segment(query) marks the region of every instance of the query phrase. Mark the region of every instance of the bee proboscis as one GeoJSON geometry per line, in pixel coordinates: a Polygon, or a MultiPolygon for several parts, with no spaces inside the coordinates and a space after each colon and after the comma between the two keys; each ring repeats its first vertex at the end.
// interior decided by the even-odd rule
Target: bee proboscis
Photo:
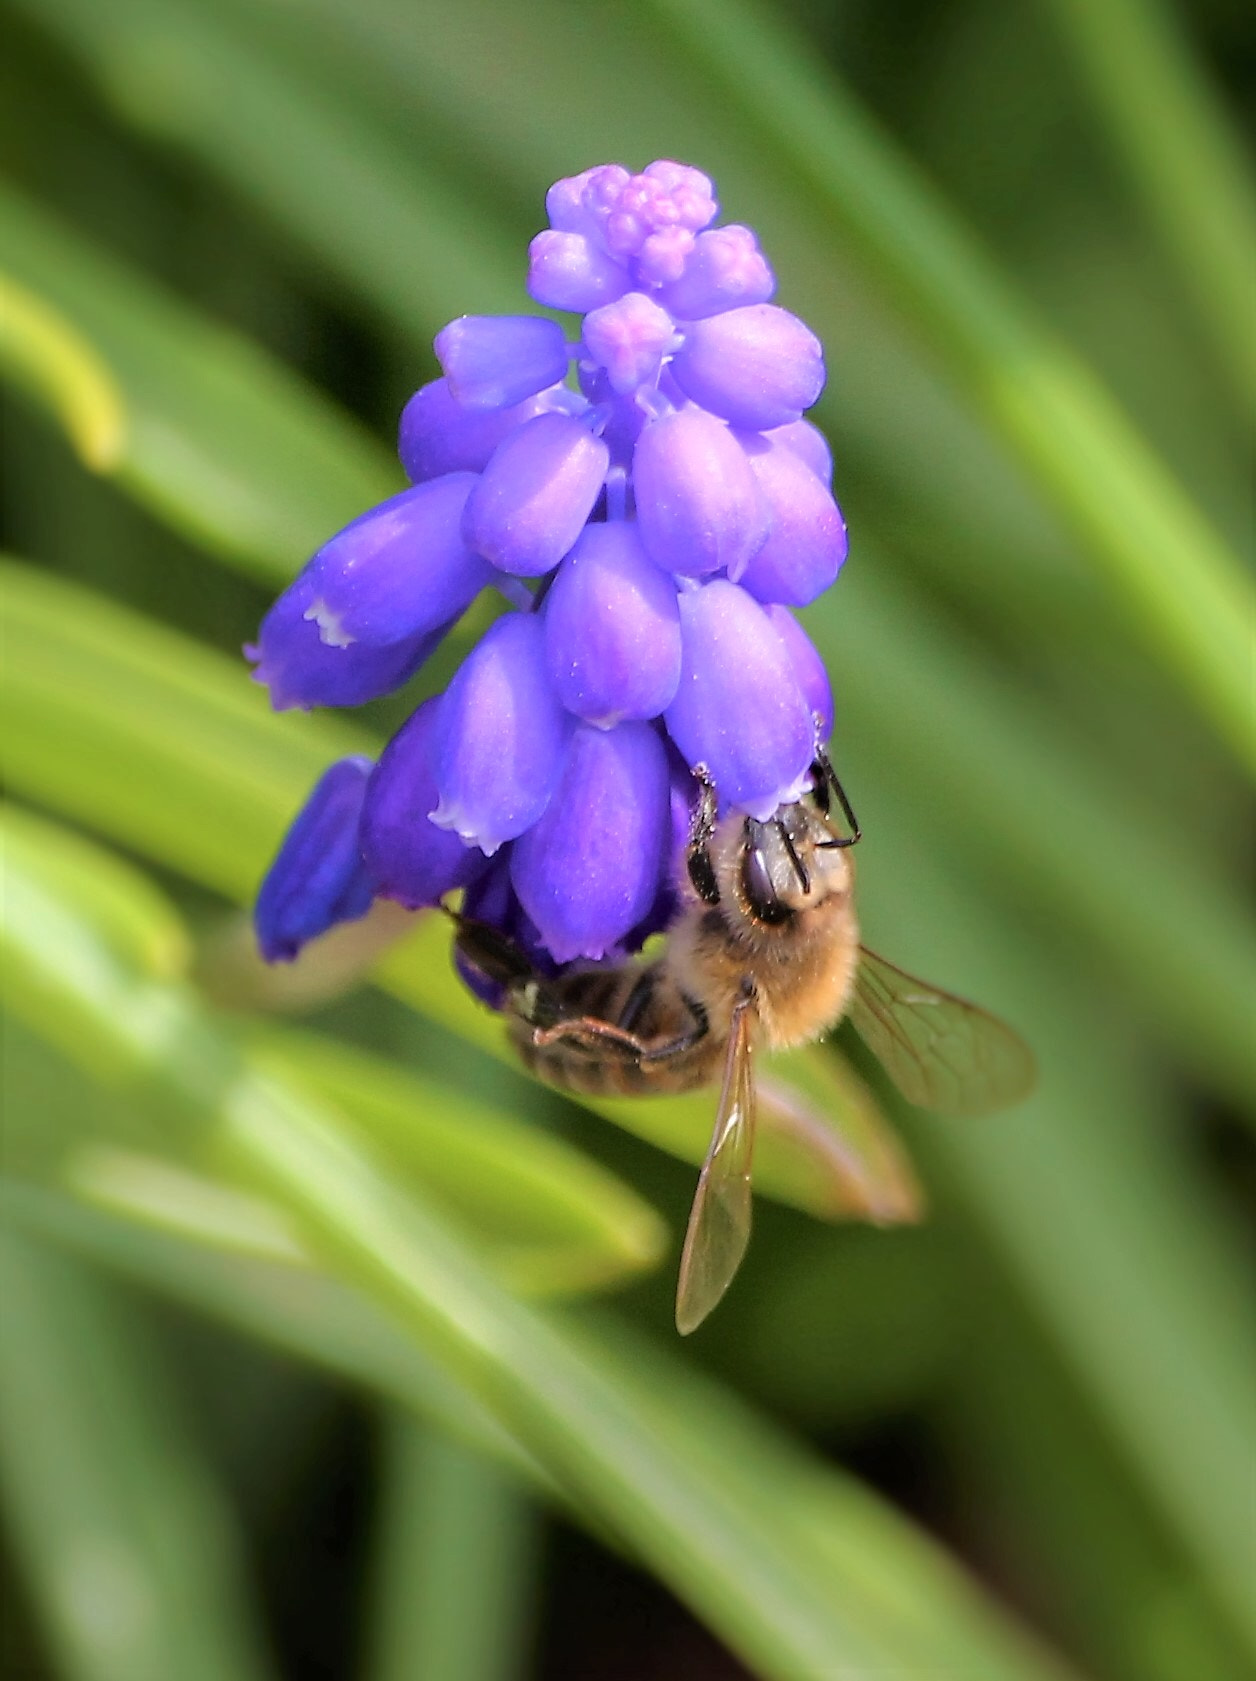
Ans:
{"type": "Polygon", "coordinates": [[[756,1120],[754,1057],[758,1045],[776,1051],[812,1042],[847,1017],[909,1102],[946,1113],[978,1114],[1006,1106],[1027,1094],[1035,1080],[1033,1055],[1013,1029],[979,1007],[917,979],[860,945],[854,905],[851,847],[861,837],[854,814],[826,756],[820,752],[813,769],[811,791],[762,821],[733,813],[719,819],[717,792],[703,773],[680,886],[681,903],[660,956],[649,962],[572,966],[543,977],[512,942],[485,925],[458,918],[457,945],[463,959],[501,987],[514,1041],[526,1065],[550,1083],[582,1093],[675,1094],[720,1081],[715,1125],[692,1205],[680,1263],[675,1322],[683,1335],[697,1328],[725,1293],[747,1249],[752,1219],[751,1176],[756,1120]],[[844,827],[830,809],[833,794],[841,805],[844,827]]]}

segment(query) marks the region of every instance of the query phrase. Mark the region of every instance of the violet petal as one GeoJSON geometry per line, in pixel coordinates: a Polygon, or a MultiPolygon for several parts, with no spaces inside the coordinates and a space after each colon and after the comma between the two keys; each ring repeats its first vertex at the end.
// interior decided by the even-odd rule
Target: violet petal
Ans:
{"type": "Polygon", "coordinates": [[[583,344],[590,358],[606,371],[610,387],[617,395],[625,395],[656,379],[665,352],[669,350],[675,337],[675,329],[670,315],[642,292],[629,292],[612,302],[585,315],[582,331],[583,344]]]}
{"type": "Polygon", "coordinates": [[[679,385],[692,400],[743,430],[759,431],[793,422],[816,401],[824,385],[824,365],[820,341],[797,317],[769,303],[740,307],[694,322],[687,330],[684,343],[671,360],[671,369],[679,385]]]}
{"type": "Polygon", "coordinates": [[[245,654],[255,665],[253,680],[268,686],[273,709],[357,706],[401,687],[438,645],[449,625],[441,625],[429,632],[384,645],[358,641],[339,646],[324,640],[328,620],[320,632],[318,583],[306,571],[283,592],[262,621],[257,643],[246,647],[245,654]]]}
{"type": "Polygon", "coordinates": [[[577,394],[562,386],[552,386],[509,408],[486,410],[469,409],[455,401],[443,377],[420,388],[408,401],[402,413],[399,429],[398,454],[408,478],[416,485],[448,473],[460,471],[481,472],[502,437],[533,415],[545,412],[577,412],[587,406],[577,394]]]}
{"type": "Polygon", "coordinates": [[[609,461],[608,447],[583,422],[566,414],[540,414],[513,431],[500,443],[467,500],[463,531],[469,545],[501,570],[521,576],[539,576],[551,570],[575,542],[599,495],[609,461]]]}
{"type": "Polygon", "coordinates": [[[535,614],[508,613],[495,622],[459,668],[442,700],[433,757],[439,800],[430,815],[437,827],[452,830],[490,855],[533,824],[544,810],[561,774],[563,756],[572,722],[553,691],[545,665],[543,627],[535,614]]]}
{"type": "Polygon", "coordinates": [[[679,279],[691,258],[696,241],[694,233],[683,227],[673,225],[648,234],[641,242],[635,265],[639,284],[658,286],[673,283],[679,279]]]}
{"type": "Polygon", "coordinates": [[[798,607],[810,603],[833,584],[847,553],[846,531],[842,516],[831,494],[800,457],[784,443],[746,439],[748,460],[772,511],[772,525],[766,540],[739,574],[730,571],[730,577],[762,602],[774,601],[798,607]]]}
{"type": "Polygon", "coordinates": [[[562,178],[549,189],[546,196],[546,212],[552,228],[598,237],[607,217],[617,204],[621,193],[631,179],[630,173],[622,164],[596,165],[572,177],[562,178]]]}
{"type": "Polygon", "coordinates": [[[369,781],[363,810],[361,840],[363,857],[380,894],[413,909],[437,904],[444,894],[477,880],[488,867],[488,859],[478,848],[466,845],[458,836],[431,823],[429,816],[437,801],[434,750],[440,707],[439,696],[425,700],[387,745],[369,781]]]}
{"type": "Polygon", "coordinates": [[[372,761],[356,755],[337,762],[322,775],[289,830],[258,891],[253,918],[262,957],[269,963],[292,961],[306,943],[338,923],[364,917],[376,890],[362,859],[359,844],[359,821],[372,761]]]}
{"type": "Polygon", "coordinates": [[[310,561],[305,575],[312,593],[309,611],[323,641],[340,648],[359,643],[392,644],[429,632],[458,618],[482,588],[495,581],[495,570],[465,545],[461,521],[469,493],[477,481],[476,474],[451,473],[400,493],[360,517],[326,543],[310,561]]]}
{"type": "Polygon", "coordinates": [[[799,456],[826,488],[832,488],[833,466],[831,450],[825,437],[816,426],[804,419],[767,431],[764,435],[770,442],[783,444],[799,456]]]}
{"type": "Polygon", "coordinates": [[[569,356],[561,327],[546,318],[529,316],[463,316],[449,323],[436,337],[434,347],[453,398],[467,409],[490,409],[510,407],[564,379],[569,356]]]}
{"type": "Polygon", "coordinates": [[[608,254],[595,239],[580,233],[550,229],[540,233],[532,240],[529,250],[528,293],[539,303],[547,307],[583,313],[609,303],[629,290],[631,284],[627,269],[608,254]]]}
{"type": "Polygon", "coordinates": [[[814,725],[785,644],[760,605],[740,587],[719,579],[680,595],[683,656],[680,686],[664,717],[670,734],[690,768],[704,764],[714,781],[723,807],[736,807],[765,821],[779,804],[799,797],[806,786],[814,751],[814,725]]]}
{"type": "Polygon", "coordinates": [[[644,543],[653,560],[666,571],[696,577],[725,568],[741,569],[766,538],[771,513],[740,443],[725,425],[700,409],[687,408],[648,423],[638,439],[633,460],[633,482],[637,517],[644,543]]]}
{"type": "Polygon", "coordinates": [[[551,954],[558,963],[605,956],[650,914],[665,876],[670,825],[667,755],[658,732],[645,723],[626,723],[609,732],[578,724],[573,735],[562,778],[543,817],[515,842],[510,872],[521,902],[539,929],[551,954]]]}
{"type": "Polygon", "coordinates": [[[680,621],[674,585],[646,554],[634,525],[622,520],[588,526],[559,569],[544,605],[545,646],[549,672],[559,698],[572,713],[605,729],[623,720],[656,718],[671,700],[679,680],[681,657],[680,621]]]}
{"type": "Polygon", "coordinates": [[[764,611],[784,643],[804,698],[814,718],[818,718],[817,740],[826,740],[833,729],[834,707],[832,688],[824,662],[808,635],[787,607],[773,604],[765,607],[764,611]]]}

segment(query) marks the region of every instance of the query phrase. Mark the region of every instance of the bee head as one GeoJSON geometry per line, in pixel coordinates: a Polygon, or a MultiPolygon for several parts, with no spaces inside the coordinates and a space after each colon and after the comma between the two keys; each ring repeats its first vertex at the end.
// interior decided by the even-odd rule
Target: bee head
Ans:
{"type": "Polygon", "coordinates": [[[745,818],[740,858],[740,897],[755,920],[769,924],[784,922],[799,913],[849,889],[852,869],[844,842],[838,837],[826,813],[807,800],[783,806],[767,821],[745,818]]]}

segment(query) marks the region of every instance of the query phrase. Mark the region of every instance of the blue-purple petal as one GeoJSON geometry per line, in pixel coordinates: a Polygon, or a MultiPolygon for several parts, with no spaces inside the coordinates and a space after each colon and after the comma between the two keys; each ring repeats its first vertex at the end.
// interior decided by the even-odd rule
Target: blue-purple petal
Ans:
{"type": "Polygon", "coordinates": [[[546,389],[511,407],[498,409],[470,409],[455,401],[444,378],[424,384],[407,402],[399,424],[398,455],[410,482],[417,484],[457,471],[481,472],[501,439],[524,421],[543,411],[574,412],[570,405],[581,402],[577,394],[560,385],[546,389]]]}
{"type": "Polygon", "coordinates": [[[551,570],[573,546],[601,491],[609,460],[608,446],[580,420],[560,413],[536,415],[501,441],[468,498],[462,529],[469,545],[498,569],[520,576],[539,576],[551,570]]]}
{"type": "Polygon", "coordinates": [[[691,836],[699,789],[688,767],[670,739],[665,737],[669,772],[669,819],[668,836],[665,846],[665,870],[652,908],[643,920],[633,928],[623,941],[626,951],[636,951],[653,935],[666,932],[681,905],[680,880],[687,877],[684,859],[691,836]]]}
{"type": "Polygon", "coordinates": [[[596,240],[580,233],[551,229],[538,234],[530,244],[527,290],[538,303],[556,309],[584,312],[609,303],[631,289],[627,269],[608,254],[596,240]]]}
{"type": "Polygon", "coordinates": [[[573,735],[561,781],[543,817],[514,843],[510,873],[520,900],[558,963],[607,956],[650,915],[666,876],[668,843],[671,833],[667,755],[657,730],[644,723],[626,723],[609,732],[578,724],[573,735]]]}
{"type": "Polygon", "coordinates": [[[780,803],[797,798],[806,787],[815,746],[814,723],[785,644],[760,605],[740,587],[719,579],[680,595],[683,656],[680,686],[664,717],[669,733],[690,768],[704,764],[715,783],[723,808],[734,807],[766,820],[780,803]]]}
{"type": "Polygon", "coordinates": [[[741,569],[767,537],[771,513],[741,444],[725,424],[699,409],[688,408],[651,421],[638,437],[633,460],[633,482],[637,517],[645,547],[656,563],[666,571],[695,578],[721,569],[741,569]]]}
{"type": "Polygon", "coordinates": [[[764,435],[773,443],[783,444],[799,456],[826,488],[832,488],[833,472],[832,454],[827,441],[817,427],[804,419],[770,430],[764,435]]]}
{"type": "Polygon", "coordinates": [[[466,845],[457,835],[432,823],[429,815],[438,801],[433,752],[440,708],[439,697],[427,699],[390,741],[373,772],[367,788],[361,823],[361,853],[379,894],[413,909],[436,905],[446,893],[476,881],[488,869],[488,860],[478,848],[466,845]]]}
{"type": "Polygon", "coordinates": [[[744,440],[752,468],[772,512],[772,524],[766,540],[740,573],[730,571],[730,577],[762,602],[778,602],[793,606],[806,606],[833,584],[847,553],[846,531],[842,516],[830,492],[799,455],[785,444],[758,438],[744,440]]]}
{"type": "Polygon", "coordinates": [[[758,304],[730,310],[695,322],[687,330],[684,344],[672,359],[671,369],[679,385],[693,401],[743,430],[760,431],[794,422],[818,399],[825,379],[822,348],[816,336],[796,317],[772,304],[758,304]]]}
{"type": "Polygon", "coordinates": [[[435,349],[452,396],[460,404],[469,409],[492,409],[512,406],[565,379],[569,357],[561,327],[546,318],[529,316],[463,316],[449,323],[436,337],[435,349]]]}
{"type": "Polygon", "coordinates": [[[534,614],[509,613],[495,622],[460,667],[441,702],[434,754],[439,801],[431,813],[432,821],[491,855],[504,843],[522,833],[542,815],[558,782],[572,721],[554,692],[546,667],[542,624],[534,614]]]}
{"type": "Polygon", "coordinates": [[[326,543],[310,561],[305,575],[312,593],[309,611],[323,641],[338,648],[358,643],[393,644],[430,632],[458,618],[482,588],[496,580],[494,569],[466,545],[462,533],[463,512],[477,475],[467,472],[448,474],[397,494],[362,516],[326,543]]]}
{"type": "Polygon", "coordinates": [[[318,624],[319,598],[316,583],[306,571],[279,597],[262,622],[256,644],[245,646],[245,654],[255,665],[252,679],[268,687],[273,709],[357,706],[401,688],[438,644],[449,627],[446,623],[429,632],[384,645],[356,642],[343,646],[326,642],[318,624]]]}
{"type": "Polygon", "coordinates": [[[376,889],[359,850],[359,821],[372,761],[358,755],[337,762],[324,773],[291,826],[259,889],[253,917],[262,958],[271,963],[293,960],[305,944],[338,923],[362,918],[370,907],[376,889]]]}
{"type": "Polygon", "coordinates": [[[769,605],[763,610],[780,636],[788,652],[795,675],[813,718],[818,719],[817,740],[825,740],[831,732],[834,720],[834,706],[832,688],[823,659],[803,628],[786,606],[769,605]]]}
{"type": "Polygon", "coordinates": [[[625,521],[589,525],[559,568],[544,605],[546,658],[556,693],[570,712],[599,727],[609,728],[623,720],[656,718],[671,700],[679,680],[681,656],[680,620],[674,584],[647,555],[634,525],[625,521]]]}

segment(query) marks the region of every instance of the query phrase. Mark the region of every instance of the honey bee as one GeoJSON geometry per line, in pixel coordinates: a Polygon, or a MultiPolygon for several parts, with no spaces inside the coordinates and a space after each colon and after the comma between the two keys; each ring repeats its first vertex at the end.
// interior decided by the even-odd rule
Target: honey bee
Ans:
{"type": "Polygon", "coordinates": [[[701,766],[694,771],[700,790],[678,889],[681,902],[661,955],[652,961],[570,966],[551,977],[539,975],[520,950],[493,928],[458,917],[457,946],[464,960],[502,988],[512,1038],[526,1066],[556,1087],[597,1094],[675,1094],[720,1082],[716,1120],[688,1221],[679,1272],[675,1320],[682,1335],[695,1330],[725,1294],[744,1256],[751,1232],[751,1174],[756,1122],[755,1049],[782,1050],[813,1042],[847,1017],[908,1101],[940,1112],[977,1114],[1012,1104],[1032,1089],[1034,1057],[1013,1029],[978,1007],[912,977],[861,945],[854,902],[853,845],[862,837],[853,811],[825,753],[819,750],[808,794],[761,821],[736,813],[719,818],[717,791],[701,766]],[[831,809],[835,796],[844,822],[831,809]]]}

